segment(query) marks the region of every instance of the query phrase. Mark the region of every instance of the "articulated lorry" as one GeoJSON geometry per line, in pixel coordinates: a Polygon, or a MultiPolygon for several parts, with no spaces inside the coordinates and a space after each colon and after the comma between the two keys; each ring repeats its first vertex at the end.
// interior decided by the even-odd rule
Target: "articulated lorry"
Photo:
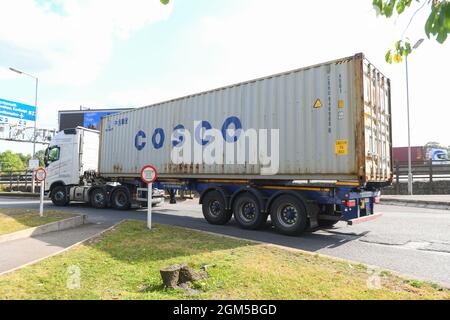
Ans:
{"type": "Polygon", "coordinates": [[[64,206],[72,201],[89,203],[96,208],[112,207],[119,210],[145,205],[147,200],[147,187],[140,179],[141,168],[151,164],[160,172],[154,190],[166,190],[172,197],[177,190],[192,190],[199,193],[204,217],[209,223],[221,225],[228,223],[232,217],[243,229],[259,229],[270,219],[277,231],[289,235],[298,235],[306,230],[332,226],[340,220],[352,224],[375,219],[374,206],[379,201],[381,188],[392,184],[392,153],[390,81],[361,54],[192,95],[102,118],[100,132],[82,128],[61,131],[50,143],[45,160],[48,173],[45,188],[55,205],[64,206]]]}

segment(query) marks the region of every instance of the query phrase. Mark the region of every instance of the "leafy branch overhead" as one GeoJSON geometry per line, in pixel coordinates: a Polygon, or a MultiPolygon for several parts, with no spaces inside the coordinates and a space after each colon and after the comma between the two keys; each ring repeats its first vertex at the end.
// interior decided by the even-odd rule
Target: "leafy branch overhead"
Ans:
{"type": "MultiPolygon", "coordinates": [[[[425,32],[429,40],[432,37],[441,44],[445,42],[450,32],[450,0],[373,0],[373,5],[378,15],[384,16],[387,18],[392,18],[395,12],[399,15],[404,14],[404,12],[412,7],[413,3],[418,5],[418,7],[412,15],[408,25],[403,33],[405,33],[418,12],[425,8],[429,9],[430,13],[425,24],[425,32]]],[[[399,63],[403,61],[403,57],[408,56],[413,50],[411,44],[408,40],[404,40],[402,35],[402,39],[395,43],[395,48],[388,51],[385,58],[388,63],[399,63]]]]}

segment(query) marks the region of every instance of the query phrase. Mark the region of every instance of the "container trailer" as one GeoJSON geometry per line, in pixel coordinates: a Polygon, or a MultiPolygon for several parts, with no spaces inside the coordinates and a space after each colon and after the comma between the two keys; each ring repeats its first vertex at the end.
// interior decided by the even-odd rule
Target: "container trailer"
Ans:
{"type": "Polygon", "coordinates": [[[87,202],[98,208],[112,207],[121,210],[146,204],[147,188],[140,180],[140,169],[146,165],[153,165],[160,172],[155,185],[156,198],[163,196],[160,190],[167,190],[173,199],[175,190],[193,190],[199,193],[204,217],[211,224],[227,224],[232,216],[243,229],[259,229],[266,223],[269,215],[275,228],[283,234],[298,235],[308,229],[331,226],[342,220],[352,224],[375,219],[374,206],[379,200],[381,188],[392,184],[392,153],[390,81],[360,53],[353,56],[216,89],[101,118],[100,132],[79,127],[62,131],[54,138],[46,152],[46,163],[48,174],[45,187],[55,205],[66,205],[71,201],[87,202]]]}

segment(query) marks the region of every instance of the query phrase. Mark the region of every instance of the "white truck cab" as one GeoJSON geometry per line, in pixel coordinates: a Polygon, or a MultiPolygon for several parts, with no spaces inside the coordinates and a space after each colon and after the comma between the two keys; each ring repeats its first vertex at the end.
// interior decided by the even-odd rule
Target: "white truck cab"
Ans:
{"type": "MultiPolygon", "coordinates": [[[[64,130],[58,133],[52,140],[45,153],[45,164],[47,172],[47,177],[45,181],[45,191],[50,197],[53,203],[58,206],[68,205],[70,201],[90,203],[94,207],[100,209],[110,206],[122,210],[128,209],[133,205],[145,205],[146,201],[147,191],[139,185],[140,181],[123,184],[118,181],[106,180],[99,176],[98,171],[100,132],[82,127],[64,130]]],[[[164,191],[153,189],[153,205],[164,202],[164,191]]]]}
{"type": "Polygon", "coordinates": [[[79,127],[75,129],[70,129],[59,132],[52,140],[45,154],[45,164],[47,171],[47,178],[45,182],[45,191],[49,191],[58,185],[63,186],[74,186],[79,185],[84,173],[90,171],[96,172],[98,168],[99,132],[94,130],[87,129],[79,127]]]}

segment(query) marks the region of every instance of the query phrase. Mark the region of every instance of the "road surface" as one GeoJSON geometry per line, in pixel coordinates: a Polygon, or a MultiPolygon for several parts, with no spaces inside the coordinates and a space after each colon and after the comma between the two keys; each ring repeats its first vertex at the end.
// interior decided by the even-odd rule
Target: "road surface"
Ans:
{"type": "MultiPolygon", "coordinates": [[[[356,261],[388,269],[418,278],[432,281],[450,287],[450,211],[379,205],[375,211],[385,213],[381,219],[355,226],[349,226],[341,222],[334,228],[328,231],[323,230],[297,237],[290,237],[278,234],[273,230],[268,222],[266,229],[259,231],[249,231],[240,229],[232,220],[227,226],[211,226],[203,219],[200,206],[191,200],[174,205],[166,204],[154,209],[153,222],[186,227],[249,239],[271,243],[356,261]]],[[[74,204],[65,208],[57,208],[47,201],[45,205],[46,208],[80,213],[88,215],[90,221],[111,224],[126,219],[135,219],[146,220],[146,210],[134,210],[123,212],[110,209],[100,210],[92,209],[85,205],[74,204]]],[[[38,201],[33,199],[2,198],[0,200],[0,207],[38,208],[38,201]]]]}

